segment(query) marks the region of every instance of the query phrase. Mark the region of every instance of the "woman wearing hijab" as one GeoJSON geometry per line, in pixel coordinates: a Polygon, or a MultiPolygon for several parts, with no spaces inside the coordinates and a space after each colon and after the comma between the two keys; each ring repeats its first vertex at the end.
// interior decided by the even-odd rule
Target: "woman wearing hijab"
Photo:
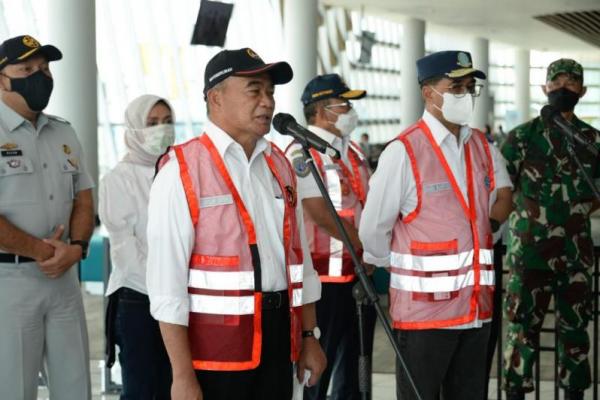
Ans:
{"type": "Polygon", "coordinates": [[[148,197],[157,159],[174,141],[173,112],[168,100],[152,95],[143,95],[132,101],[125,112],[125,141],[127,152],[123,159],[101,180],[99,191],[99,217],[108,231],[111,248],[112,271],[106,293],[109,298],[106,324],[108,367],[114,362],[114,343],[120,347],[119,359],[122,371],[122,387],[121,400],[170,399],[171,370],[158,325],[150,314],[146,285],[146,258],[147,252],[146,233],[148,197]]]}

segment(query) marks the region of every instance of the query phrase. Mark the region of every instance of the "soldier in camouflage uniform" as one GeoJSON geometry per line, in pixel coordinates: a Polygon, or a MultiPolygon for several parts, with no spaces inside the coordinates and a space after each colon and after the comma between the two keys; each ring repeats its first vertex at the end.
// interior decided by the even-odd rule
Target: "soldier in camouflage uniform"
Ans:
{"type": "MultiPolygon", "coordinates": [[[[571,139],[558,129],[547,125],[539,116],[510,132],[501,150],[507,162],[507,168],[514,184],[514,210],[509,219],[509,238],[507,260],[510,272],[504,308],[505,315],[509,322],[504,359],[504,387],[510,400],[524,399],[524,393],[534,391],[532,369],[539,344],[539,334],[550,299],[554,295],[558,321],[559,385],[565,389],[568,400],[583,399],[583,392],[590,384],[590,368],[587,356],[590,344],[586,329],[592,314],[591,276],[593,265],[593,245],[591,237],[589,215],[596,207],[593,192],[566,149],[571,139]]],[[[575,105],[586,89],[583,85],[583,68],[574,60],[560,59],[549,65],[547,72],[547,82],[543,89],[551,105],[557,109],[591,141],[600,148],[600,135],[594,129],[577,118],[573,112],[575,105]]],[[[587,150],[578,145],[574,149],[592,180],[600,178],[600,162],[587,150]]]]}

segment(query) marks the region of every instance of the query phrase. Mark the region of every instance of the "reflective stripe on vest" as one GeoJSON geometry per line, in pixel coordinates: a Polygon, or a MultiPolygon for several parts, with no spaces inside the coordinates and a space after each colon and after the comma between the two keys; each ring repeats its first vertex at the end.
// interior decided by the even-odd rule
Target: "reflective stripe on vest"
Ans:
{"type": "MultiPolygon", "coordinates": [[[[398,268],[408,270],[428,272],[456,270],[472,265],[473,261],[474,251],[470,250],[456,254],[447,255],[421,256],[410,254],[406,254],[391,252],[391,266],[398,268]]],[[[493,250],[485,249],[480,249],[479,254],[479,264],[485,264],[489,265],[493,264],[493,250]]]]}
{"type": "MultiPolygon", "coordinates": [[[[462,274],[451,276],[435,276],[427,277],[404,275],[394,273],[394,268],[391,272],[390,283],[392,288],[413,292],[425,292],[429,293],[444,292],[451,292],[475,285],[475,271],[469,270],[466,274],[462,274]]],[[[483,285],[490,286],[494,285],[495,279],[495,272],[492,270],[481,270],[480,273],[479,285],[483,285]]]]}
{"type": "Polygon", "coordinates": [[[249,315],[254,314],[255,310],[254,304],[255,302],[254,296],[216,296],[196,294],[189,294],[190,306],[190,312],[209,314],[226,315],[249,315]]]}

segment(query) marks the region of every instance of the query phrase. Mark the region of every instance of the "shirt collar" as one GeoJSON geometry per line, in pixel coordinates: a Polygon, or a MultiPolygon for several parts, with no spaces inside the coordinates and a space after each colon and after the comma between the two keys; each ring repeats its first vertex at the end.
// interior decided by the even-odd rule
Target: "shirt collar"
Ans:
{"type": "MultiPolygon", "coordinates": [[[[422,118],[430,129],[433,137],[437,145],[440,146],[446,140],[450,137],[454,136],[441,122],[430,113],[426,110],[425,110],[422,118]]],[[[459,134],[459,142],[462,146],[469,140],[472,134],[472,129],[467,125],[463,125],[465,126],[461,126],[459,134]]]]}
{"type": "MultiPolygon", "coordinates": [[[[0,119],[5,125],[9,132],[13,132],[24,123],[29,122],[22,116],[6,104],[0,99],[0,119]]],[[[41,130],[49,121],[47,115],[43,113],[39,113],[35,130],[37,135],[41,130]]]]}
{"type": "Polygon", "coordinates": [[[344,154],[346,153],[349,144],[350,138],[349,136],[339,137],[323,128],[313,125],[309,125],[308,129],[319,137],[324,140],[337,150],[344,154]]]}
{"type": "Polygon", "coordinates": [[[23,117],[7,105],[0,99],[0,118],[8,130],[8,131],[12,132],[22,124],[25,122],[25,118],[23,117]]]}
{"type": "MultiPolygon", "coordinates": [[[[221,128],[216,125],[212,121],[208,120],[205,125],[204,130],[215,146],[220,156],[224,159],[226,153],[237,146],[243,153],[243,149],[240,144],[235,141],[232,137],[221,128]]],[[[257,142],[250,160],[251,163],[260,153],[264,152],[269,156],[271,152],[270,142],[263,138],[260,138],[257,142]]]]}

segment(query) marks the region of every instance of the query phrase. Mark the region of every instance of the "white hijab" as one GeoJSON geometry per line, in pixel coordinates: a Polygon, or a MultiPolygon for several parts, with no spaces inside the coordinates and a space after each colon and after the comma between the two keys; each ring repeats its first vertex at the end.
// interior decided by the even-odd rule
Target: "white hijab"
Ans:
{"type": "Polygon", "coordinates": [[[128,151],[123,158],[123,161],[146,166],[153,166],[156,164],[158,157],[145,151],[141,145],[145,140],[142,129],[147,127],[147,119],[148,115],[154,106],[159,102],[164,102],[171,110],[173,121],[175,120],[175,116],[174,111],[169,101],[158,96],[152,95],[141,95],[129,103],[125,113],[125,124],[126,128],[125,135],[125,144],[128,151]]]}

